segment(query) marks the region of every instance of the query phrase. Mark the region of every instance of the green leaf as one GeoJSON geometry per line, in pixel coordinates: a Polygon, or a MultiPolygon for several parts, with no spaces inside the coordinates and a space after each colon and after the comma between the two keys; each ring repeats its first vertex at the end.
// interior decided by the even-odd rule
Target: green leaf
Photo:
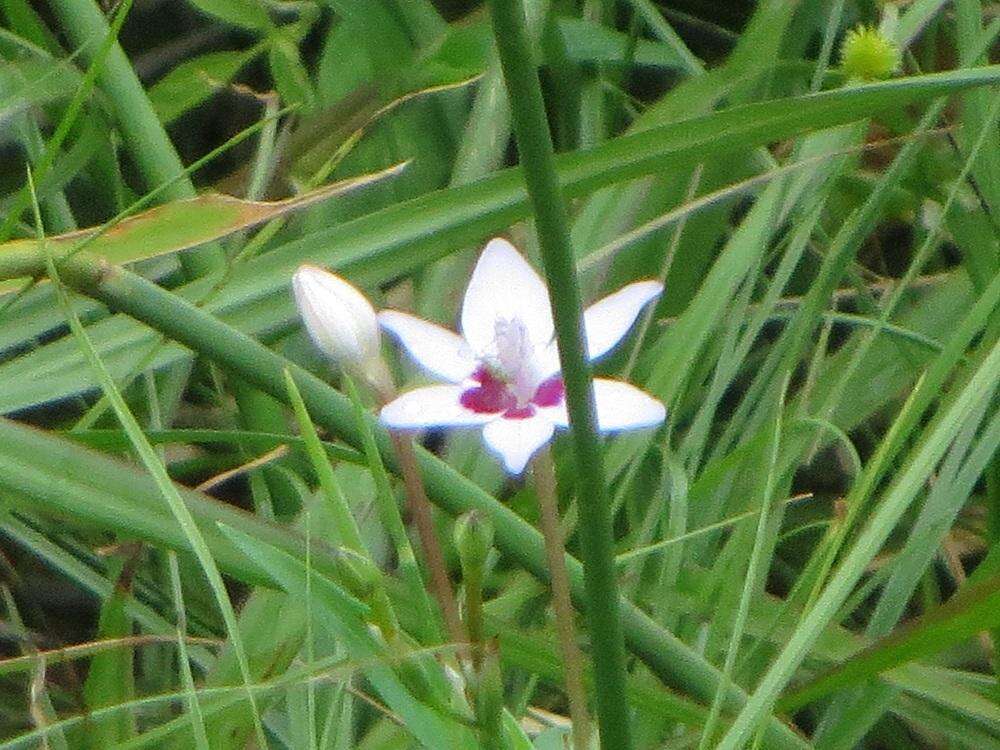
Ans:
{"type": "Polygon", "coordinates": [[[934,655],[983,631],[1000,624],[1000,576],[993,576],[986,580],[962,588],[944,604],[874,643],[838,667],[823,674],[804,685],[782,696],[776,708],[782,712],[793,712],[832,692],[861,684],[866,680],[906,663],[934,655]]]}
{"type": "Polygon", "coordinates": [[[203,12],[229,24],[254,31],[263,31],[271,28],[272,24],[267,12],[262,4],[256,0],[187,0],[193,5],[203,12]]]}
{"type": "Polygon", "coordinates": [[[685,69],[688,63],[675,48],[662,43],[641,39],[635,44],[635,49],[631,51],[631,41],[628,35],[592,21],[574,18],[559,18],[558,29],[563,38],[569,60],[581,63],[622,63],[629,62],[637,65],[679,69],[685,69]]]}
{"type": "Polygon", "coordinates": [[[151,103],[157,115],[164,124],[169,124],[188,111],[199,105],[219,90],[227,86],[240,70],[261,52],[260,46],[245,50],[210,52],[182,62],[157,81],[147,92],[151,103]]]}
{"type": "MultiPolygon", "coordinates": [[[[83,688],[88,707],[95,708],[126,702],[134,697],[133,648],[125,644],[97,654],[91,659],[88,674],[83,688]]],[[[129,560],[124,567],[119,563],[116,567],[119,571],[113,594],[102,604],[97,631],[98,639],[123,638],[132,635],[132,620],[128,614],[126,605],[129,595],[135,560],[129,560]]],[[[87,736],[88,746],[97,750],[121,743],[135,735],[134,718],[124,711],[103,722],[97,722],[87,736]]],[[[131,550],[131,555],[136,555],[138,548],[131,550]]]]}
{"type": "MultiPolygon", "coordinates": [[[[56,255],[72,253],[84,248],[105,258],[111,263],[122,264],[155,257],[194,247],[360,188],[398,174],[406,165],[400,164],[377,173],[344,180],[284,200],[269,202],[249,201],[218,194],[207,194],[188,200],[168,203],[123,220],[109,228],[102,227],[81,230],[47,238],[46,243],[56,255]]],[[[34,239],[21,239],[0,244],[0,265],[4,255],[11,257],[37,252],[38,244],[34,239]]],[[[20,282],[0,282],[0,294],[21,287],[20,282]]]]}
{"type": "Polygon", "coordinates": [[[271,73],[279,94],[284,102],[289,105],[299,105],[309,108],[316,99],[310,83],[308,73],[304,66],[296,44],[280,33],[275,33],[271,38],[268,48],[268,57],[271,73]]]}

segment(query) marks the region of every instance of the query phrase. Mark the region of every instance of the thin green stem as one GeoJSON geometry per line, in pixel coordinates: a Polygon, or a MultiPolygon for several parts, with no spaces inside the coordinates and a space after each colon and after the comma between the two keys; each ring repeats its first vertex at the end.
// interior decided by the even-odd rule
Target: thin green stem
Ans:
{"type": "Polygon", "coordinates": [[[177,658],[183,687],[187,694],[188,710],[191,715],[192,732],[197,750],[208,750],[210,746],[204,720],[190,664],[190,659],[187,649],[187,625],[180,571],[176,552],[171,549],[168,553],[168,562],[176,621],[176,640],[178,648],[177,658]]]}
{"type": "Polygon", "coordinates": [[[319,438],[307,409],[289,371],[285,370],[285,377],[288,393],[288,397],[299,425],[302,438],[330,510],[336,532],[336,543],[364,556],[368,557],[368,552],[361,537],[360,531],[337,481],[327,455],[319,438]]]}
{"type": "Polygon", "coordinates": [[[707,750],[714,738],[715,730],[721,714],[724,687],[730,682],[745,629],[752,597],[765,576],[768,567],[764,559],[776,480],[782,427],[781,419],[789,378],[787,374],[783,377],[778,399],[774,409],[774,418],[770,438],[765,448],[767,461],[766,470],[760,481],[762,486],[759,516],[754,540],[745,574],[745,578],[726,652],[719,691],[711,705],[698,746],[698,750],[707,750]]]}
{"type": "Polygon", "coordinates": [[[597,434],[592,393],[591,370],[584,351],[580,289],[577,280],[565,204],[555,168],[554,153],[538,77],[526,31],[521,0],[492,0],[491,6],[494,35],[509,96],[522,168],[532,208],[546,275],[551,293],[555,330],[559,348],[578,477],[581,547],[584,551],[584,580],[588,601],[597,605],[586,607],[592,637],[598,721],[603,747],[627,750],[632,747],[625,687],[625,651],[613,557],[613,535],[604,479],[602,447],[597,434]]]}

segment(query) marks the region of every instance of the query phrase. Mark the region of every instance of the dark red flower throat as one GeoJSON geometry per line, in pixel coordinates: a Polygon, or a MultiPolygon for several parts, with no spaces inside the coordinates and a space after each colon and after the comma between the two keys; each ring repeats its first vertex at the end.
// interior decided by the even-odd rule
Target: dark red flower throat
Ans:
{"type": "Polygon", "coordinates": [[[539,384],[528,404],[519,405],[515,395],[504,380],[486,367],[480,366],[470,378],[478,384],[462,392],[460,402],[462,406],[476,413],[500,414],[507,419],[527,419],[534,415],[536,407],[553,407],[562,403],[564,396],[564,387],[562,378],[558,375],[552,376],[539,384]]]}

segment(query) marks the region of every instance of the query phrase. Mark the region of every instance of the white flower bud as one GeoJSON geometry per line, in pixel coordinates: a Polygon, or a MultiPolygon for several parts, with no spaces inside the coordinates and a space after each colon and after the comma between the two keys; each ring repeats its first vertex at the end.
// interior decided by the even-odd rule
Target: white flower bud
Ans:
{"type": "Polygon", "coordinates": [[[343,369],[377,387],[382,387],[388,375],[380,354],[380,332],[375,310],[365,296],[351,284],[334,274],[314,265],[302,265],[294,274],[292,282],[295,300],[310,337],[318,348],[343,369]]]}

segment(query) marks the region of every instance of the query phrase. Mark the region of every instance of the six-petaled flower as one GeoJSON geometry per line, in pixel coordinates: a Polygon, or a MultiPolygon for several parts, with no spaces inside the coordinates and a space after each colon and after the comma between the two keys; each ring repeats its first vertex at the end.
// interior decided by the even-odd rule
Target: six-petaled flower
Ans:
{"type": "MultiPolygon", "coordinates": [[[[520,474],[534,454],[551,439],[556,428],[569,426],[548,292],[540,277],[508,241],[496,238],[487,244],[468,284],[461,312],[461,335],[411,315],[389,309],[378,314],[380,324],[396,338],[420,366],[430,374],[446,383],[408,390],[382,408],[381,421],[394,430],[445,427],[482,427],[484,441],[511,474],[520,474]]],[[[662,284],[649,280],[632,283],[588,308],[583,315],[587,354],[592,361],[610,351],[626,334],[645,305],[662,293],[662,284]]],[[[666,415],[662,403],[625,382],[598,378],[592,382],[598,428],[603,432],[637,429],[661,424],[666,415]]]]}

